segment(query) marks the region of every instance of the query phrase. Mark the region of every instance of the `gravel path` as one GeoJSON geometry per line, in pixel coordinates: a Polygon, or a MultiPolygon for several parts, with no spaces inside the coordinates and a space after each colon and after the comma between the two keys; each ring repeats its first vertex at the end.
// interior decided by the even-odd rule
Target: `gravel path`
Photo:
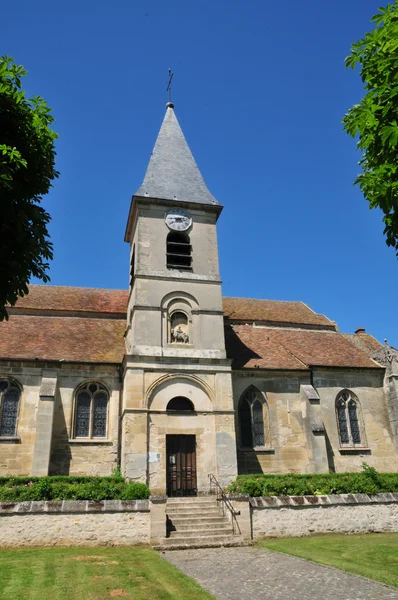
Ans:
{"type": "Polygon", "coordinates": [[[398,600],[398,589],[393,588],[331,567],[326,567],[298,558],[283,554],[272,552],[262,548],[248,547],[186,550],[161,552],[162,556],[186,574],[198,581],[199,584],[219,600],[266,599],[281,600],[398,600]]]}

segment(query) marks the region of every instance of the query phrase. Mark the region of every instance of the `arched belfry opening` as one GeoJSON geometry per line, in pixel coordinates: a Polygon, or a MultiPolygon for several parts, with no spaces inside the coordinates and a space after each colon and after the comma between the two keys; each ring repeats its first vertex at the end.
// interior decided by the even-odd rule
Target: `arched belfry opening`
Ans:
{"type": "Polygon", "coordinates": [[[167,265],[167,269],[192,270],[192,249],[188,233],[182,232],[171,231],[167,237],[166,249],[167,265]]]}

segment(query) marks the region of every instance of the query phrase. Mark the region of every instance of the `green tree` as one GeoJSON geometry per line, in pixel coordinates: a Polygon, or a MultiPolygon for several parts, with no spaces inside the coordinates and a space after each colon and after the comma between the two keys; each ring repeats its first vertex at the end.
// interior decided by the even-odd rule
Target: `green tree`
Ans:
{"type": "Polygon", "coordinates": [[[360,163],[362,171],[355,181],[359,186],[371,208],[379,207],[383,212],[384,231],[387,245],[394,247],[398,256],[398,0],[380,9],[372,20],[376,27],[357,42],[352,45],[350,55],[345,59],[346,67],[354,69],[358,64],[366,93],[359,103],[353,106],[343,119],[344,129],[353,137],[358,139],[357,147],[362,153],[360,163]]]}
{"type": "Polygon", "coordinates": [[[50,110],[44,100],[36,95],[29,100],[22,89],[22,78],[27,74],[22,66],[17,66],[12,58],[4,56],[0,58],[0,320],[8,317],[6,308],[6,304],[14,305],[18,297],[28,293],[27,285],[32,275],[46,282],[50,279],[47,274],[48,262],[53,257],[53,250],[48,234],[47,226],[51,217],[40,205],[41,199],[49,190],[52,180],[58,176],[55,166],[55,155],[54,142],[58,135],[48,127],[53,121],[50,110]]]}

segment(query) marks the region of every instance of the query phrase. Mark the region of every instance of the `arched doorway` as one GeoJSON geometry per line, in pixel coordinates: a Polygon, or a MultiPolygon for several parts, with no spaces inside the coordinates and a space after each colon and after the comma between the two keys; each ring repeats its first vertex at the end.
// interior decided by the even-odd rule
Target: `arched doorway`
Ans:
{"type": "MultiPolygon", "coordinates": [[[[166,449],[167,471],[166,481],[167,489],[167,495],[170,497],[187,496],[197,496],[196,459],[196,435],[166,435],[166,449]]],[[[194,406],[191,400],[182,396],[171,398],[167,405],[167,412],[173,416],[180,414],[182,418],[188,413],[194,413],[194,406]]]]}

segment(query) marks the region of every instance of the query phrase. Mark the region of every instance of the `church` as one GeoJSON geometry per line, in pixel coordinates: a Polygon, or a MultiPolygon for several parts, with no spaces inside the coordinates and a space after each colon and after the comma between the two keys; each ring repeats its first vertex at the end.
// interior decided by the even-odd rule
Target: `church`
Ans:
{"type": "Polygon", "coordinates": [[[398,350],[381,344],[362,329],[343,335],[334,321],[299,302],[223,297],[218,262],[217,222],[224,208],[211,194],[196,164],[177,119],[173,103],[169,102],[141,187],[133,194],[124,237],[130,248],[130,263],[125,265],[130,287],[122,290],[30,285],[30,293],[9,310],[10,320],[0,323],[0,475],[111,475],[117,467],[128,480],[148,483],[153,494],[189,497],[209,490],[209,474],[224,487],[240,473],[310,473],[359,471],[363,461],[381,471],[398,471],[398,350]]]}

